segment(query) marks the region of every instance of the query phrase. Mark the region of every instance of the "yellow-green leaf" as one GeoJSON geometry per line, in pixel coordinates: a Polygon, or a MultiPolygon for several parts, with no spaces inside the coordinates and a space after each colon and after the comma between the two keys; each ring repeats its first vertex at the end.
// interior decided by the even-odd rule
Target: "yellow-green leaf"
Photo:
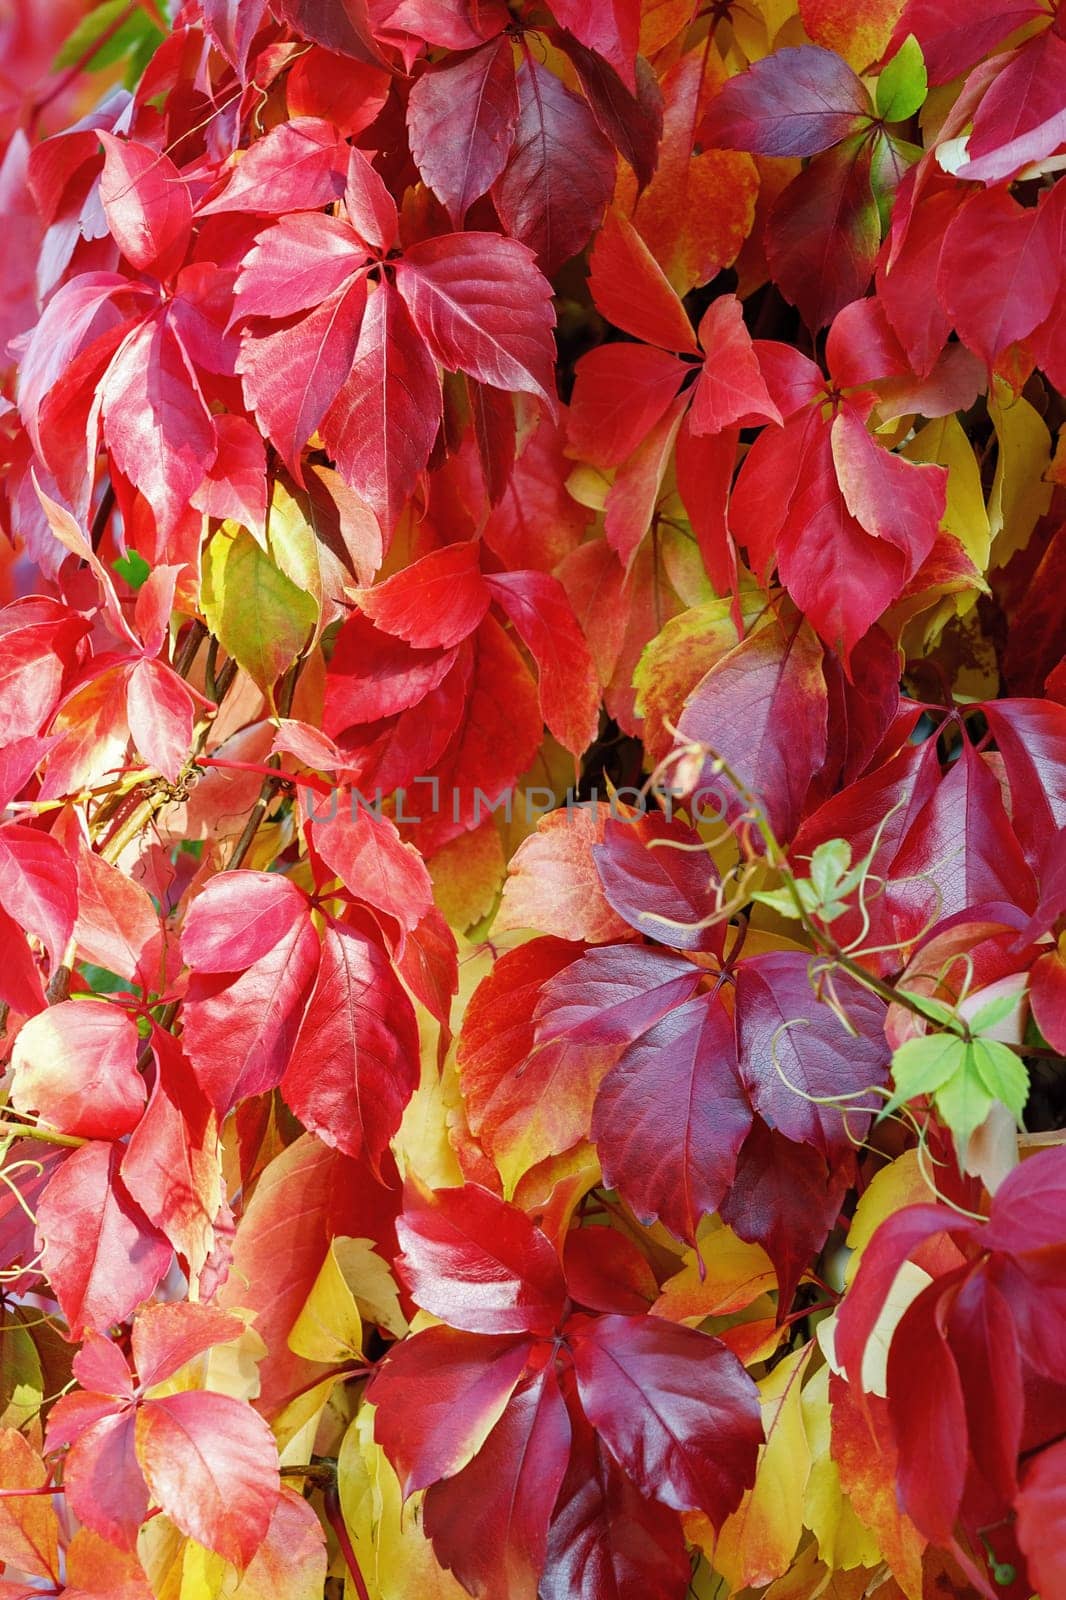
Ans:
{"type": "Polygon", "coordinates": [[[247,530],[227,522],[211,540],[204,555],[201,604],[210,629],[224,648],[266,694],[306,648],[317,622],[318,610],[315,600],[288,579],[247,530]]]}

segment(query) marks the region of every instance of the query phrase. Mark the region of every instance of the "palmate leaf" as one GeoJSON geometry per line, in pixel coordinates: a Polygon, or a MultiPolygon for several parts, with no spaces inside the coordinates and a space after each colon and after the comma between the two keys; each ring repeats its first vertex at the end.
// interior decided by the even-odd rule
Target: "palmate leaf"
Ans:
{"type": "Polygon", "coordinates": [[[905,1102],[923,1095],[932,1098],[945,1121],[963,1146],[996,1102],[1003,1104],[1020,1125],[1029,1090],[1029,1075],[1023,1059],[1008,1046],[992,1038],[965,1038],[954,1032],[940,1032],[911,1039],[897,1049],[892,1058],[892,1073],[895,1089],[882,1115],[895,1111],[905,1102]]]}

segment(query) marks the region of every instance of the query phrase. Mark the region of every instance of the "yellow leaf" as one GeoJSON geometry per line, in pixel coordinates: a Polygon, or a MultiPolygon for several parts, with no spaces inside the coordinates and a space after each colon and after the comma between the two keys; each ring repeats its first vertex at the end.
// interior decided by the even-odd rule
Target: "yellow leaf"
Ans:
{"type": "Polygon", "coordinates": [[[881,1223],[903,1207],[919,1204],[932,1204],[936,1198],[923,1173],[917,1149],[907,1151],[878,1172],[865,1190],[856,1207],[847,1236],[847,1247],[851,1253],[845,1272],[845,1284],[851,1284],[857,1271],[863,1251],[881,1223]]]}
{"type": "Polygon", "coordinates": [[[421,1494],[415,1495],[404,1505],[397,1477],[373,1437],[373,1407],[363,1406],[346,1432],[338,1457],[338,1486],[343,1517],[371,1600],[468,1600],[466,1592],[450,1574],[439,1567],[421,1527],[421,1494]]]}
{"type": "Polygon", "coordinates": [[[211,540],[204,552],[201,603],[212,634],[266,694],[308,645],[319,617],[314,599],[289,580],[248,531],[228,522],[211,540]]]}
{"type": "Polygon", "coordinates": [[[506,865],[500,833],[494,818],[488,815],[475,830],[461,835],[438,851],[428,863],[436,903],[451,927],[462,932],[483,920],[494,908],[505,876],[506,865]]]}
{"type": "Polygon", "coordinates": [[[362,1351],[362,1319],[353,1293],[343,1272],[334,1239],[331,1244],[312,1288],[288,1336],[288,1347],[295,1354],[308,1360],[333,1365],[349,1362],[362,1351]]]}
{"type": "Polygon", "coordinates": [[[28,1326],[39,1321],[39,1313],[14,1306],[6,1307],[0,1330],[0,1426],[19,1429],[39,1414],[45,1390],[41,1359],[28,1326]]]}
{"type": "Polygon", "coordinates": [[[831,1454],[831,1426],[828,1393],[829,1367],[822,1367],[804,1386],[801,1404],[811,1463],[804,1504],[804,1523],[814,1533],[821,1559],[833,1570],[877,1566],[881,1557],[876,1537],[860,1520],[840,1484],[839,1472],[831,1454]]]}
{"type": "Polygon", "coordinates": [[[769,1258],[760,1245],[742,1242],[716,1215],[701,1222],[698,1233],[698,1251],[690,1249],[684,1253],[682,1269],[664,1283],[659,1298],[652,1307],[653,1314],[695,1327],[709,1316],[726,1316],[745,1309],[766,1291],[776,1289],[777,1278],[769,1258]]]}
{"type": "Polygon", "coordinates": [[[729,1584],[736,1589],[770,1583],[788,1570],[802,1535],[805,1490],[810,1469],[810,1453],[802,1416],[802,1380],[815,1346],[810,1343],[784,1358],[759,1384],[766,1444],[761,1447],[754,1487],[746,1492],[737,1510],[722,1525],[713,1549],[714,1567],[729,1584]]]}
{"type": "Polygon", "coordinates": [[[1051,464],[1051,436],[1044,422],[1031,404],[1020,396],[1013,396],[1008,386],[996,379],[987,405],[997,434],[998,456],[989,503],[993,564],[1001,569],[1017,551],[1025,549],[1037,521],[1050,507],[1052,486],[1044,480],[1051,464]]]}
{"type": "MultiPolygon", "coordinates": [[[[58,1581],[59,1571],[58,1541],[59,1523],[49,1495],[11,1495],[0,1498],[0,1560],[29,1574],[58,1581]]],[[[46,1472],[41,1458],[16,1430],[4,1427],[0,1432],[0,1483],[6,1490],[39,1488],[46,1483],[46,1472]]]]}
{"type": "MultiPolygon", "coordinates": [[[[948,472],[945,515],[942,524],[963,546],[979,572],[984,573],[988,566],[992,534],[983,494],[979,467],[971,444],[955,415],[953,414],[926,423],[900,451],[905,458],[916,463],[934,463],[946,467],[948,472]]],[[[975,603],[978,591],[969,590],[953,597],[960,615],[975,603]]]]}
{"type": "Polygon", "coordinates": [[[454,1066],[446,1063],[443,1071],[439,1070],[431,1050],[423,1048],[420,1085],[406,1107],[400,1127],[391,1144],[402,1177],[415,1175],[429,1188],[454,1186],[463,1182],[462,1170],[448,1134],[449,1115],[461,1104],[454,1066]]]}
{"type": "Polygon", "coordinates": [[[800,10],[808,35],[813,42],[840,55],[858,72],[863,72],[883,56],[904,8],[907,0],[863,0],[863,4],[856,4],[854,0],[800,0],[800,10]]]}

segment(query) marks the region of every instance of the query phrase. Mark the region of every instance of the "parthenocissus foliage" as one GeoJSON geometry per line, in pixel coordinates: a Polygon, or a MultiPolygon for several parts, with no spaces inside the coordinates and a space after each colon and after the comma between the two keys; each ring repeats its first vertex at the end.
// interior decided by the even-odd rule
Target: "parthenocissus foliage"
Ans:
{"type": "Polygon", "coordinates": [[[0,27],[0,1600],[462,1600],[915,1600],[1066,1597],[1066,181],[1066,11],[1053,0],[439,0],[7,0],[0,27]]]}

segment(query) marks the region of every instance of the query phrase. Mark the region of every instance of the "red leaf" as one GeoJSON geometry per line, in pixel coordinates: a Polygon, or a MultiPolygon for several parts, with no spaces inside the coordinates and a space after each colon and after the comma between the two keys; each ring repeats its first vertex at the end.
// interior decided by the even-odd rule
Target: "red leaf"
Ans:
{"type": "Polygon", "coordinates": [[[232,519],[253,530],[263,530],[267,515],[267,485],[265,444],[257,429],[243,417],[220,414],[215,420],[218,454],[201,485],[192,497],[191,504],[206,515],[221,520],[232,519]]]}
{"type": "Polygon", "coordinates": [[[265,0],[200,0],[200,8],[203,18],[205,33],[237,71],[244,81],[248,55],[255,36],[263,21],[265,9],[265,0]]]}
{"type": "Polygon", "coordinates": [[[1060,1054],[1066,1053],[1066,962],[1056,950],[1040,956],[1031,968],[1029,997],[1033,1015],[1043,1035],[1060,1054]]]}
{"type": "Polygon", "coordinates": [[[125,1319],[138,1303],[150,1295],[173,1260],[171,1247],[130,1198],[118,1172],[121,1148],[94,1141],[74,1151],[51,1177],[38,1205],[37,1220],[44,1270],[74,1339],[80,1338],[87,1327],[99,1331],[125,1319]]]}
{"type": "Polygon", "coordinates": [[[770,1256],[778,1276],[780,1311],[790,1307],[801,1273],[820,1252],[839,1215],[850,1174],[847,1165],[831,1174],[823,1157],[811,1147],[797,1144],[769,1129],[757,1118],[739,1155],[735,1181],[721,1209],[722,1218],[745,1242],[761,1244],[770,1256]]]}
{"type": "Polygon", "coordinates": [[[332,123],[342,135],[355,138],[376,120],[389,96],[390,77],[384,68],[363,65],[320,48],[312,48],[298,57],[288,71],[285,80],[286,102],[291,115],[317,117],[332,123]]]}
{"type": "Polygon", "coordinates": [[[605,524],[607,540],[629,574],[650,526],[655,518],[679,428],[687,407],[687,396],[681,393],[671,404],[617,473],[607,498],[605,524]]]}
{"type": "Polygon", "coordinates": [[[900,938],[917,938],[928,926],[968,907],[998,900],[1030,909],[1035,902],[1035,884],[1007,816],[998,780],[984,757],[966,740],[959,758],[945,774],[913,822],[891,865],[890,903],[900,938]]]}
{"type": "Polygon", "coordinates": [[[134,666],[127,680],[127,714],[134,745],[147,764],[155,768],[170,782],[176,784],[189,755],[197,706],[183,680],[163,662],[145,657],[134,666]]]}
{"type": "Polygon", "coordinates": [[[361,591],[359,599],[362,610],[378,628],[420,649],[454,647],[476,629],[489,608],[491,597],[480,570],[478,543],[472,541],[443,546],[413,563],[375,587],[361,591]]]}
{"type": "Polygon", "coordinates": [[[557,21],[568,30],[591,52],[609,63],[631,91],[636,87],[635,68],[641,21],[641,8],[639,0],[558,0],[553,9],[557,21]]]}
{"type": "Polygon", "coordinates": [[[615,207],[609,208],[590,255],[589,288],[597,308],[609,322],[636,338],[667,351],[699,355],[699,349],[685,308],[649,249],[625,215],[615,207]]]}
{"type": "Polygon", "coordinates": [[[333,124],[315,117],[296,116],[274,127],[244,152],[223,192],[198,209],[198,217],[227,212],[263,213],[275,216],[287,211],[314,210],[330,204],[343,193],[348,151],[333,124]]]}
{"type": "Polygon", "coordinates": [[[472,641],[475,649],[473,669],[456,728],[437,764],[440,801],[431,798],[432,811],[422,819],[418,845],[427,856],[460,833],[477,826],[493,806],[513,797],[518,778],[530,768],[544,736],[534,681],[516,648],[491,614],[484,619],[472,641]]]}
{"type": "Polygon", "coordinates": [[[208,1306],[191,1303],[151,1303],[135,1318],[132,1335],[132,1348],[135,1367],[143,1390],[167,1379],[195,1357],[216,1345],[235,1341],[245,1329],[241,1319],[208,1306]]]}
{"type": "MultiPolygon", "coordinates": [[[[970,1455],[989,1485],[1008,1503],[1013,1502],[1018,1491],[1018,1457],[1021,1449],[1025,1402],[1022,1365],[1012,1307],[986,1271],[968,1277],[947,1304],[947,1336],[963,1392],[970,1455]]],[[[924,1350],[901,1345],[899,1360],[924,1359],[924,1350]]],[[[893,1375],[899,1382],[900,1364],[893,1366],[893,1375]]],[[[906,1399],[898,1420],[906,1418],[906,1399]]],[[[890,1395],[895,1420],[895,1391],[890,1395]]],[[[911,1330],[900,1330],[905,1341],[911,1330]]]]}
{"type": "Polygon", "coordinates": [[[1012,697],[981,705],[992,731],[1005,768],[1012,800],[1011,825],[1033,865],[1042,859],[1059,829],[1066,827],[1066,708],[1049,700],[1012,697]]]}
{"type": "Polygon", "coordinates": [[[699,340],[708,357],[693,392],[689,426],[694,434],[718,433],[732,425],[751,426],[765,420],[780,423],[782,418],[766,388],[751,339],[744,324],[741,303],[734,295],[723,295],[713,301],[700,322],[699,340]]]}
{"type": "Polygon", "coordinates": [[[955,185],[925,196],[916,208],[902,246],[890,265],[883,254],[877,270],[877,294],[894,332],[919,377],[930,373],[950,334],[952,322],[935,293],[929,293],[930,283],[935,281],[947,228],[966,192],[955,185]]]}
{"type": "Polygon", "coordinates": [[[215,876],[188,909],[182,935],[182,953],[186,963],[201,973],[241,972],[273,951],[279,942],[307,914],[307,898],[291,880],[278,873],[242,871],[215,876]]]}
{"type": "Polygon", "coordinates": [[[573,1418],[573,1441],[570,1465],[561,1489],[548,1540],[547,1563],[539,1592],[544,1600],[677,1600],[690,1581],[690,1565],[678,1517],[666,1507],[640,1493],[580,1414],[573,1418]]]}
{"type": "Polygon", "coordinates": [[[357,236],[374,255],[384,255],[397,245],[399,221],[396,204],[380,173],[374,168],[369,157],[356,147],[351,147],[349,154],[345,192],[345,208],[357,236]]]}
{"type": "Polygon", "coordinates": [[[737,456],[740,429],[730,428],[718,434],[694,435],[688,415],[679,432],[675,449],[675,467],[678,489],[697,540],[700,553],[715,592],[721,596],[737,590],[737,553],[727,521],[727,508],[737,456]]]}
{"type": "Polygon", "coordinates": [[[718,1527],[753,1481],[762,1426],[756,1388],[738,1361],[717,1339],[653,1316],[633,1318],[608,1315],[573,1327],[571,1348],[582,1408],[614,1457],[642,1492],[678,1510],[699,1509],[718,1527]]]}
{"type": "Polygon", "coordinates": [[[331,216],[295,214],[286,216],[261,232],[243,260],[236,281],[234,318],[262,317],[280,319],[322,304],[348,283],[366,263],[367,250],[347,220],[331,216]]]}
{"type": "Polygon", "coordinates": [[[530,54],[518,72],[519,114],[513,151],[505,170],[492,187],[492,198],[506,230],[536,252],[542,271],[549,275],[586,245],[612,192],[615,165],[613,153],[584,102],[568,90],[530,54]]]}
{"type": "Polygon", "coordinates": [[[539,820],[536,832],[525,838],[510,861],[503,902],[495,922],[496,931],[527,927],[568,939],[601,944],[629,936],[630,928],[611,908],[602,891],[592,856],[592,847],[601,842],[610,811],[606,804],[599,802],[551,812],[539,820]]]}
{"type": "Polygon", "coordinates": [[[130,1132],[139,1120],[146,1101],[145,1082],[136,1068],[140,1042],[135,1023],[118,1007],[67,1000],[30,1019],[18,1033],[12,1053],[11,1103],[21,1112],[36,1111],[42,1120],[60,1131],[90,1139],[114,1139],[130,1132]]]}
{"type": "Polygon", "coordinates": [[[519,111],[511,39],[505,36],[459,60],[442,62],[427,69],[413,86],[408,102],[407,125],[412,154],[424,181],[445,205],[455,229],[461,228],[470,205],[490,188],[505,167],[513,139],[519,111]]]}
{"type": "Polygon", "coordinates": [[[422,1518],[438,1561],[451,1570],[471,1593],[506,1593],[508,1600],[536,1600],[539,1579],[545,1563],[549,1520],[566,1470],[570,1440],[570,1425],[553,1364],[547,1365],[515,1392],[475,1459],[455,1476],[428,1489],[422,1518]]]}
{"type": "Polygon", "coordinates": [[[627,1049],[602,1082],[591,1127],[608,1185],[617,1189],[642,1222],[661,1221],[677,1237],[694,1244],[699,1219],[717,1209],[732,1183],[739,1151],[752,1122],[752,1109],[738,1079],[732,1021],[716,996],[705,993],[673,1011],[627,1049]]]}
{"type": "Polygon", "coordinates": [[[641,1316],[658,1296],[658,1284],[649,1262],[631,1238],[611,1226],[584,1225],[570,1231],[566,1236],[564,1254],[564,1269],[570,1294],[575,1303],[589,1310],[641,1316]]]}
{"type": "Polygon", "coordinates": [[[884,1003],[844,975],[834,982],[835,995],[855,1032],[849,1032],[831,1007],[816,996],[810,976],[811,959],[803,952],[778,951],[743,960],[737,972],[736,1019],[740,1071],[754,1106],[766,1123],[794,1141],[814,1145],[831,1163],[844,1155],[864,1136],[879,1099],[873,1091],[886,1082],[890,1052],[884,1036],[884,1003]]]}
{"type": "Polygon", "coordinates": [[[584,356],[578,363],[568,425],[569,444],[574,454],[593,465],[606,468],[617,466],[633,455],[668,412],[691,368],[670,353],[645,346],[622,343],[603,345],[584,356]]]}
{"type": "Polygon", "coordinates": [[[700,926],[715,909],[719,875],[710,854],[703,850],[699,833],[678,821],[668,820],[659,812],[649,812],[629,820],[608,820],[602,843],[592,849],[603,890],[610,904],[637,932],[675,949],[722,952],[725,932],[721,922],[700,926]]]}
{"type": "Polygon", "coordinates": [[[730,527],[738,542],[747,546],[753,568],[764,573],[777,561],[779,573],[792,598],[824,640],[847,659],[858,642],[904,588],[908,559],[894,546],[871,536],[849,512],[836,476],[830,429],[815,409],[789,420],[781,431],[763,430],[744,462],[730,504],[730,527]]]}
{"type": "Polygon", "coordinates": [[[275,15],[301,36],[319,43],[327,49],[368,64],[382,64],[382,58],[373,35],[366,0],[340,0],[339,4],[323,7],[314,0],[269,0],[275,15]]]}
{"type": "Polygon", "coordinates": [[[600,130],[632,168],[641,190],[651,182],[657,168],[664,123],[664,100],[655,71],[648,61],[638,55],[635,64],[635,91],[603,57],[589,50],[564,29],[557,40],[575,67],[581,87],[600,130]]]}
{"type": "Polygon", "coordinates": [[[462,1188],[438,1190],[404,1211],[396,1226],[403,1253],[397,1263],[415,1302],[452,1326],[476,1333],[552,1333],[565,1303],[565,1284],[554,1248],[526,1214],[477,1185],[469,1184],[462,1188]]]}
{"type": "Polygon", "coordinates": [[[247,1566],[265,1537],[280,1494],[276,1445],[267,1423],[248,1405],[223,1394],[189,1391],[142,1403],[136,1421],[136,1452],[151,1494],[177,1528],[240,1568],[247,1566]]]}
{"type": "MultiPolygon", "coordinates": [[[[414,649],[392,634],[381,631],[361,612],[352,612],[338,634],[328,670],[323,728],[328,735],[337,737],[354,724],[370,723],[417,706],[426,696],[439,687],[457,661],[455,649],[414,649]]],[[[364,602],[386,590],[385,584],[363,592],[364,602]]]]}
{"type": "MultiPolygon", "coordinates": [[[[78,1433],[64,1462],[63,1481],[70,1507],[81,1522],[122,1551],[135,1551],[139,1529],[148,1515],[149,1495],[134,1449],[136,1413],[131,1405],[114,1411],[114,1401],[105,1400],[109,1412],[78,1433]]],[[[48,1447],[57,1448],[69,1434],[63,1422],[65,1407],[98,1397],[77,1393],[57,1403],[49,1418],[48,1447]]]]}
{"type": "MultiPolygon", "coordinates": [[[[855,138],[814,160],[777,196],[766,224],[765,253],[771,275],[786,298],[797,307],[811,331],[817,332],[844,307],[864,294],[870,282],[880,242],[880,226],[877,206],[871,185],[871,146],[868,140],[855,138]]],[[[768,60],[780,60],[781,51],[768,60]]]]}
{"type": "Polygon", "coordinates": [[[860,1384],[863,1356],[885,1301],[901,1266],[927,1240],[939,1233],[950,1232],[959,1240],[974,1232],[973,1225],[954,1211],[940,1205],[911,1205],[903,1208],[881,1223],[864,1252],[856,1275],[842,1304],[835,1335],[835,1348],[839,1365],[853,1384],[860,1384]]]}
{"type": "Polygon", "coordinates": [[[395,1345],[373,1379],[367,1397],[376,1407],[374,1433],[397,1473],[406,1496],[461,1471],[478,1451],[503,1412],[525,1368],[532,1346],[531,1341],[506,1334],[488,1338],[437,1325],[426,1329],[395,1345]]]}
{"type": "Polygon", "coordinates": [[[129,1194],[182,1257],[193,1275],[199,1272],[215,1244],[214,1227],[223,1205],[218,1136],[214,1114],[198,1085],[179,1043],[158,1028],[152,1038],[157,1072],[147,1108],[122,1155],[120,1172],[129,1194]]]}
{"type": "Polygon", "coordinates": [[[1000,354],[1043,322],[1052,308],[1059,286],[1061,255],[1057,233],[1057,215],[1048,195],[1041,206],[1025,209],[1002,187],[973,192],[952,219],[944,236],[937,279],[937,293],[960,338],[991,366],[1000,354]],[[998,243],[993,260],[987,258],[987,241],[993,235],[998,243]]]}
{"type": "MultiPolygon", "coordinates": [[[[224,1115],[238,1100],[277,1086],[290,1058],[318,968],[319,942],[305,903],[269,949],[238,975],[217,970],[215,963],[227,957],[212,948],[209,966],[202,972],[195,970],[189,984],[183,1036],[198,1083],[219,1115],[224,1115]]],[[[250,934],[258,941],[263,931],[254,927],[250,934]]],[[[234,891],[218,889],[226,899],[234,891]]]]}
{"type": "Polygon", "coordinates": [[[1026,41],[1004,66],[981,101],[966,148],[967,159],[956,173],[963,180],[993,184],[1015,176],[1028,164],[1043,161],[1066,143],[1066,108],[1062,86],[1066,73],[1066,40],[1053,27],[1026,41]]]}
{"type": "Polygon", "coordinates": [[[325,932],[317,978],[281,1084],[281,1094],[305,1127],[354,1158],[367,1157],[376,1172],[419,1079],[418,1031],[413,1009],[384,955],[373,942],[338,924],[330,924],[325,932]]]}
{"type": "Polygon", "coordinates": [[[793,48],[778,49],[723,86],[699,128],[701,142],[721,148],[743,150],[774,156],[812,156],[863,130],[874,116],[869,94],[853,70],[835,53],[810,44],[793,48]]]}
{"type": "Polygon", "coordinates": [[[148,500],[164,538],[174,531],[217,455],[217,437],[213,417],[171,312],[137,323],[119,347],[96,393],[105,440],[116,466],[148,500]]]}
{"type": "MultiPolygon", "coordinates": [[[[547,977],[534,1004],[537,1046],[558,1040],[574,1045],[627,1046],[668,1013],[691,998],[701,978],[701,969],[668,951],[652,949],[640,944],[620,944],[587,950],[547,977]]],[[[536,941],[537,946],[551,941],[536,941]]]]}
{"type": "Polygon", "coordinates": [[[1058,1442],[1036,1456],[1028,1466],[1016,1504],[1018,1540],[1028,1560],[1030,1580],[1045,1594],[1054,1594],[1066,1581],[1066,1442],[1058,1442]]]}
{"type": "Polygon", "coordinates": [[[162,280],[171,276],[181,264],[189,245],[193,210],[189,192],[180,172],[168,156],[101,130],[98,135],[106,153],[100,184],[100,197],[109,229],[126,259],[138,270],[149,271],[162,280]]]}
{"type": "Polygon", "coordinates": [[[704,744],[712,754],[692,787],[699,799],[697,816],[739,818],[749,803],[713,769],[716,757],[725,760],[763,809],[778,840],[788,840],[798,827],[807,790],[826,753],[827,700],[820,645],[806,621],[788,625],[776,620],[740,642],[711,668],[687,699],[679,721],[679,740],[704,744]]]}
{"type": "Polygon", "coordinates": [[[966,1415],[961,1383],[945,1334],[947,1303],[937,1284],[924,1291],[905,1312],[894,1333],[888,1355],[888,1394],[898,1450],[898,1493],[901,1504],[925,1536],[943,1545],[951,1542],[965,1484],[967,1457],[959,1442],[966,1438],[966,1415]],[[918,1417],[923,1418],[920,1430],[913,1425],[918,1417]]]}
{"type": "Polygon", "coordinates": [[[343,478],[376,512],[386,533],[390,533],[416,480],[428,460],[438,428],[441,408],[440,381],[437,369],[394,286],[386,278],[368,299],[350,375],[319,428],[343,478]]]}
{"type": "Polygon", "coordinates": [[[534,265],[533,253],[517,241],[486,233],[460,233],[413,244],[396,266],[396,282],[416,325],[438,361],[448,370],[462,370],[479,381],[502,389],[539,395],[551,407],[554,403],[554,343],[552,336],[551,286],[534,265]]]}
{"type": "Polygon", "coordinates": [[[347,281],[307,316],[290,326],[264,333],[249,329],[242,338],[239,366],[247,402],[297,480],[304,482],[299,453],[320,424],[350,374],[358,349],[368,305],[366,277],[361,275],[347,281]]]}
{"type": "Polygon", "coordinates": [[[376,1179],[365,1164],[357,1163],[321,1143],[313,1134],[303,1134],[279,1153],[260,1176],[237,1227],[231,1271],[219,1298],[221,1305],[255,1313],[255,1327],[268,1350],[258,1369],[261,1387],[259,1406],[264,1415],[275,1416],[322,1372],[288,1351],[287,1339],[325,1261],[330,1240],[336,1236],[369,1238],[378,1244],[381,1257],[390,1260],[396,1247],[391,1224],[400,1195],[393,1176],[385,1172],[385,1183],[376,1179]]]}
{"type": "Polygon", "coordinates": [[[848,510],[867,532],[901,549],[906,559],[904,572],[909,581],[933,548],[945,509],[948,473],[943,467],[913,463],[877,446],[860,417],[848,406],[840,410],[831,424],[832,454],[838,482],[848,510]]]}
{"type": "Polygon", "coordinates": [[[486,581],[491,595],[512,622],[517,633],[537,664],[539,700],[543,719],[556,738],[577,757],[595,740],[599,719],[600,691],[590,651],[566,593],[556,576],[534,571],[518,571],[489,576],[486,581]]]}
{"type": "MultiPolygon", "coordinates": [[[[19,927],[39,938],[47,951],[53,972],[61,964],[73,931],[77,908],[76,876],[73,864],[54,839],[33,829],[16,824],[0,825],[0,905],[19,927]]],[[[5,951],[13,947],[5,940],[5,951]]]]}
{"type": "Polygon", "coordinates": [[[390,818],[376,815],[357,801],[355,795],[343,790],[337,796],[336,814],[326,821],[313,823],[311,830],[314,847],[328,868],[358,900],[393,918],[408,932],[416,927],[432,906],[432,884],[424,863],[414,847],[403,842],[390,818]]]}

